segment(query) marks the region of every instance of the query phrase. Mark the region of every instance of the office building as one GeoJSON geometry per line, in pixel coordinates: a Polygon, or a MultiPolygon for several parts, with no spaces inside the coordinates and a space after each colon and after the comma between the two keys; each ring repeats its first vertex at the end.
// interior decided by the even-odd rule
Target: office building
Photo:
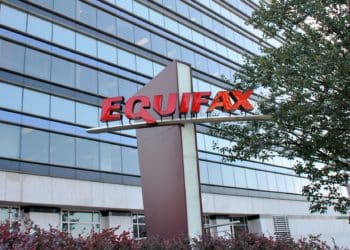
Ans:
{"type": "MultiPolygon", "coordinates": [[[[258,3],[254,0],[196,0],[192,1],[172,0],[147,1],[143,0],[26,0],[0,1],[0,220],[29,218],[39,225],[47,228],[49,224],[76,235],[82,231],[99,230],[120,225],[120,230],[131,230],[135,237],[146,237],[135,131],[119,133],[89,134],[85,132],[87,128],[99,126],[100,105],[103,98],[121,95],[127,98],[133,95],[175,58],[192,65],[193,89],[214,92],[235,87],[223,80],[223,76],[232,81],[234,72],[243,64],[245,57],[261,53],[259,47],[278,46],[284,41],[272,39],[262,40],[262,33],[245,23],[258,3]]],[[[310,214],[305,197],[301,196],[302,186],[308,182],[305,177],[296,176],[292,168],[294,161],[277,157],[267,162],[238,160],[232,163],[222,162],[222,157],[213,147],[213,141],[226,145],[229,141],[208,135],[208,125],[197,125],[197,139],[204,218],[205,225],[218,225],[237,222],[231,225],[212,227],[210,232],[216,235],[238,235],[241,231],[246,231],[280,237],[287,235],[297,238],[310,234],[322,234],[323,239],[329,240],[332,236],[341,245],[348,245],[350,229],[347,218],[331,211],[326,215],[310,214]]]]}

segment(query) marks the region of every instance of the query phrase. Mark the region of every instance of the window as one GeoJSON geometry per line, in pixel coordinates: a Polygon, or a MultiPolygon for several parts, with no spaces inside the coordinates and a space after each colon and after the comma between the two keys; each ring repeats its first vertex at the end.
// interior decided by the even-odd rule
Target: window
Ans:
{"type": "Polygon", "coordinates": [[[98,78],[99,94],[106,97],[111,97],[118,96],[118,77],[113,76],[109,74],[107,74],[103,72],[98,72],[98,78]]]}
{"type": "Polygon", "coordinates": [[[147,237],[146,227],[145,220],[145,216],[142,214],[133,214],[133,234],[135,238],[143,238],[147,237]]]}
{"type": "Polygon", "coordinates": [[[50,138],[50,162],[53,164],[63,165],[70,166],[75,166],[75,145],[74,138],[69,136],[62,135],[53,133],[51,133],[50,138]]]}
{"type": "Polygon", "coordinates": [[[118,18],[117,19],[117,36],[122,38],[130,42],[134,42],[134,26],[131,24],[125,21],[118,18]]]}
{"type": "Polygon", "coordinates": [[[80,138],[76,138],[76,162],[78,167],[88,168],[93,169],[99,169],[99,146],[97,142],[90,140],[80,138]]]}
{"type": "Polygon", "coordinates": [[[124,96],[126,100],[127,99],[134,95],[137,91],[137,88],[135,84],[127,80],[120,78],[119,81],[119,95],[124,96]]]}
{"type": "Polygon", "coordinates": [[[68,233],[70,233],[73,237],[77,237],[80,235],[78,234],[86,235],[90,233],[91,231],[100,232],[100,214],[97,212],[91,212],[73,211],[66,210],[62,211],[62,218],[61,216],[62,224],[62,231],[68,233]]]}
{"type": "Polygon", "coordinates": [[[73,49],[75,49],[75,32],[72,31],[61,26],[53,24],[53,42],[64,46],[73,49]]]}
{"type": "Polygon", "coordinates": [[[133,1],[131,0],[118,0],[117,2],[116,0],[116,4],[122,8],[130,12],[132,12],[132,8],[133,4],[132,6],[133,1]]]}
{"type": "Polygon", "coordinates": [[[0,224],[4,222],[9,222],[11,224],[13,222],[17,221],[19,217],[19,210],[18,208],[6,207],[0,207],[0,224]]]}
{"type": "Polygon", "coordinates": [[[76,67],[76,87],[79,89],[84,90],[88,92],[95,93],[97,93],[97,74],[96,70],[77,64],[76,67]]]}
{"type": "Polygon", "coordinates": [[[55,1],[54,2],[54,10],[60,13],[70,17],[73,18],[75,18],[76,14],[76,0],[65,1],[63,0],[57,0],[55,1]]]}
{"type": "Polygon", "coordinates": [[[25,67],[25,73],[33,76],[41,78],[41,79],[50,80],[50,71],[51,73],[50,64],[51,66],[50,60],[51,60],[50,56],[44,53],[30,49],[26,48],[25,67]]]}
{"type": "Polygon", "coordinates": [[[36,3],[41,6],[43,6],[47,8],[51,9],[53,5],[53,0],[29,0],[32,2],[36,3]]]}
{"type": "Polygon", "coordinates": [[[20,144],[20,127],[11,125],[3,124],[0,123],[0,139],[1,137],[0,144],[0,157],[18,158],[19,154],[20,144]]]}
{"type": "Polygon", "coordinates": [[[235,186],[234,175],[233,167],[228,165],[221,164],[222,175],[223,179],[223,185],[226,186],[231,186],[231,187],[235,186]]]}
{"type": "Polygon", "coordinates": [[[208,167],[209,183],[209,184],[218,185],[222,185],[223,183],[221,173],[221,168],[220,164],[216,163],[209,162],[207,163],[208,167]]]}
{"type": "Polygon", "coordinates": [[[119,65],[128,69],[135,70],[136,68],[135,55],[123,50],[119,49],[118,50],[118,65],[119,65]]]}
{"type": "Polygon", "coordinates": [[[26,31],[27,15],[23,12],[10,7],[6,5],[2,4],[1,6],[0,21],[1,24],[5,25],[24,32],[26,31]]]}
{"type": "Polygon", "coordinates": [[[76,19],[80,21],[91,26],[96,27],[96,8],[93,7],[80,1],[77,1],[77,6],[76,19]]]}
{"type": "Polygon", "coordinates": [[[75,121],[75,107],[74,102],[69,100],[58,97],[52,96],[51,99],[51,104],[50,109],[52,118],[60,120],[74,123],[75,121]]]}
{"type": "Polygon", "coordinates": [[[51,79],[54,83],[55,82],[68,86],[73,87],[75,86],[75,64],[67,60],[61,59],[56,57],[52,57],[51,79]]]}
{"type": "Polygon", "coordinates": [[[246,170],[246,175],[248,188],[255,189],[257,189],[258,188],[256,172],[255,170],[247,169],[246,170]]]}
{"type": "Polygon", "coordinates": [[[51,41],[52,29],[52,23],[49,22],[31,15],[28,15],[28,23],[27,32],[32,35],[51,41]]]}
{"type": "Polygon", "coordinates": [[[166,53],[166,40],[163,38],[157,35],[153,34],[151,34],[151,42],[152,50],[163,55],[167,54],[166,53]]]}
{"type": "Polygon", "coordinates": [[[172,32],[176,34],[178,34],[179,30],[178,32],[178,23],[175,21],[165,16],[164,17],[164,24],[165,28],[172,32]]]}
{"type": "Polygon", "coordinates": [[[100,162],[101,170],[114,172],[121,173],[122,169],[121,151],[121,147],[117,145],[110,144],[104,143],[100,143],[100,162]]]}
{"type": "Polygon", "coordinates": [[[149,13],[148,8],[143,5],[138,3],[139,2],[133,1],[133,13],[146,19],[150,18],[149,17],[149,13]]]}
{"type": "Polygon", "coordinates": [[[192,40],[192,33],[191,29],[188,28],[188,27],[181,24],[179,24],[179,34],[181,34],[181,36],[189,40],[192,40]]]}
{"type": "Polygon", "coordinates": [[[210,216],[206,215],[207,216],[203,216],[203,227],[205,235],[210,236],[211,232],[210,234],[210,216]]]}
{"type": "Polygon", "coordinates": [[[6,108],[17,110],[21,110],[22,106],[22,88],[7,84],[3,83],[0,83],[0,106],[6,108]]]}
{"type": "Polygon", "coordinates": [[[247,186],[247,184],[245,170],[246,169],[235,167],[234,168],[235,181],[236,187],[242,188],[246,188],[247,186]]]}
{"type": "Polygon", "coordinates": [[[98,108],[93,106],[81,103],[76,102],[76,123],[81,124],[86,126],[97,127],[98,125],[98,108]]]}
{"type": "Polygon", "coordinates": [[[26,160],[38,162],[43,162],[47,163],[48,162],[49,150],[49,135],[47,132],[36,130],[29,128],[22,128],[22,132],[21,155],[21,159],[26,160]]]}
{"type": "Polygon", "coordinates": [[[243,233],[248,233],[248,222],[247,217],[230,217],[230,222],[233,223],[231,227],[231,235],[237,238],[243,233]]]}
{"type": "Polygon", "coordinates": [[[256,171],[258,184],[258,188],[262,190],[269,190],[267,178],[267,173],[262,171],[256,171]]]}
{"type": "Polygon", "coordinates": [[[186,62],[192,65],[193,67],[195,64],[194,57],[194,53],[190,50],[183,47],[181,47],[181,59],[186,62]]]}
{"type": "Polygon", "coordinates": [[[201,17],[201,13],[197,10],[191,7],[189,9],[189,16],[192,21],[200,24],[202,23],[201,17]]]}
{"type": "Polygon", "coordinates": [[[96,40],[87,36],[77,33],[76,36],[76,49],[79,51],[89,55],[96,56],[96,40]]]}
{"type": "Polygon", "coordinates": [[[180,48],[180,46],[174,43],[167,40],[167,56],[173,59],[181,59],[180,48]]]}
{"type": "Polygon", "coordinates": [[[116,19],[111,15],[103,11],[99,10],[97,10],[97,25],[98,29],[102,30],[108,33],[115,35],[117,34],[116,29],[117,31],[116,23],[116,19]]]}
{"type": "Polygon", "coordinates": [[[25,48],[22,46],[17,45],[3,40],[0,40],[0,54],[1,58],[0,62],[0,66],[5,68],[19,72],[23,72],[24,70],[24,56],[25,48]]]}
{"type": "Polygon", "coordinates": [[[207,72],[208,70],[207,62],[207,58],[206,58],[203,56],[196,53],[195,56],[195,67],[200,70],[204,72],[207,72]]]}
{"type": "Polygon", "coordinates": [[[50,107],[50,96],[46,94],[34,91],[28,89],[24,89],[23,98],[23,111],[25,112],[34,114],[46,117],[49,117],[50,107]]]}
{"type": "Polygon", "coordinates": [[[151,9],[149,9],[149,18],[151,22],[156,24],[162,27],[164,26],[164,16],[161,14],[151,9]]]}
{"type": "Polygon", "coordinates": [[[153,68],[152,63],[151,61],[141,57],[137,56],[136,57],[136,61],[137,71],[141,73],[149,76],[153,76],[153,68]]]}
{"type": "Polygon", "coordinates": [[[116,48],[112,46],[102,42],[98,42],[97,44],[98,48],[98,57],[102,59],[112,63],[115,64],[117,63],[117,50],[116,48]]]}
{"type": "Polygon", "coordinates": [[[137,151],[135,148],[126,147],[122,147],[122,155],[123,169],[123,173],[128,174],[136,175],[140,175],[138,158],[137,151]]]}
{"type": "Polygon", "coordinates": [[[150,44],[150,32],[147,31],[141,28],[137,27],[135,27],[135,43],[140,46],[143,47],[150,49],[151,45],[150,44]]]}
{"type": "Polygon", "coordinates": [[[203,161],[199,161],[200,177],[200,182],[204,184],[209,184],[209,183],[208,171],[207,162],[203,161]]]}

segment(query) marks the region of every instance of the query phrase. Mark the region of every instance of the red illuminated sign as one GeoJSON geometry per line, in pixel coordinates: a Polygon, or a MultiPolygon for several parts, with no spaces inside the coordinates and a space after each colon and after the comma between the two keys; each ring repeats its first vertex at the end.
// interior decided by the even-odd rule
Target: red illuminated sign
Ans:
{"type": "Polygon", "coordinates": [[[163,106],[164,95],[157,95],[153,96],[152,103],[149,97],[145,96],[134,96],[130,98],[125,102],[122,96],[104,99],[102,104],[101,121],[104,122],[120,120],[122,119],[123,106],[125,106],[124,115],[131,120],[144,120],[147,124],[152,124],[156,123],[156,119],[149,110],[151,109],[161,117],[171,116],[175,114],[177,109],[180,115],[185,115],[190,112],[192,115],[200,112],[201,105],[210,105],[206,113],[210,113],[217,109],[229,112],[237,110],[251,111],[253,107],[248,99],[252,94],[253,90],[248,90],[245,92],[234,90],[232,91],[219,91],[215,96],[211,104],[209,99],[211,95],[211,91],[203,92],[183,93],[180,102],[178,102],[179,96],[177,93],[170,93],[168,96],[166,105],[163,106]]]}

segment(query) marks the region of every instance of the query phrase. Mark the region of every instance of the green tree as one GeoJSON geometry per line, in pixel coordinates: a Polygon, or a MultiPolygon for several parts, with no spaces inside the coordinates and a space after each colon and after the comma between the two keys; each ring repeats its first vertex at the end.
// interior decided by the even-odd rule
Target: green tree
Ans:
{"type": "Polygon", "coordinates": [[[235,86],[244,89],[250,88],[254,89],[261,88],[265,90],[264,98],[260,98],[256,106],[256,112],[272,115],[272,119],[268,121],[258,121],[242,123],[216,125],[219,129],[213,131],[216,135],[231,139],[237,143],[233,146],[218,148],[221,152],[230,155],[229,160],[240,159],[259,158],[265,160],[276,155],[292,159],[301,159],[295,165],[296,174],[305,175],[310,179],[310,184],[304,187],[303,193],[310,202],[310,211],[324,213],[331,205],[337,212],[346,213],[350,208],[350,199],[340,191],[340,187],[349,184],[350,164],[350,18],[349,12],[350,1],[324,0],[272,0],[270,4],[262,4],[259,9],[255,11],[249,22],[262,31],[268,38],[283,37],[285,42],[279,47],[264,49],[263,54],[249,59],[236,76],[235,86]]]}

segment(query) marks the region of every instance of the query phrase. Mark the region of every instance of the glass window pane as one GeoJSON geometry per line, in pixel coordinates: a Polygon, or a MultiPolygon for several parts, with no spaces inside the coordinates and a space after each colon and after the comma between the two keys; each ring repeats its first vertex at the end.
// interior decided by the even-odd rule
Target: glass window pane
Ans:
{"type": "Polygon", "coordinates": [[[63,0],[55,0],[54,3],[54,10],[62,14],[72,18],[75,19],[76,9],[76,0],[69,0],[71,1],[63,0]]]}
{"type": "Polygon", "coordinates": [[[51,117],[55,119],[66,121],[74,123],[75,121],[75,107],[74,102],[69,100],[58,97],[52,96],[51,99],[51,104],[50,109],[51,113],[51,117]]]}
{"type": "Polygon", "coordinates": [[[221,164],[222,175],[223,179],[223,185],[226,186],[231,186],[231,187],[235,186],[234,178],[234,174],[233,167],[228,165],[221,164]]]}
{"type": "Polygon", "coordinates": [[[127,80],[120,78],[119,81],[119,95],[124,96],[126,100],[127,99],[134,95],[137,91],[137,88],[135,84],[127,80]]]}
{"type": "Polygon", "coordinates": [[[99,94],[103,96],[108,97],[118,96],[118,77],[112,76],[114,75],[107,74],[103,72],[98,72],[98,78],[99,94]]]}
{"type": "Polygon", "coordinates": [[[85,53],[89,55],[96,56],[96,40],[87,36],[77,33],[76,36],[76,49],[81,52],[85,53]]]}
{"type": "Polygon", "coordinates": [[[208,162],[200,161],[199,160],[200,176],[200,182],[203,184],[209,184],[208,170],[207,163],[208,162]]]}
{"type": "Polygon", "coordinates": [[[32,2],[36,3],[41,6],[43,6],[47,8],[52,9],[53,5],[53,0],[29,0],[32,2]]]}
{"type": "Polygon", "coordinates": [[[29,15],[28,18],[28,23],[27,32],[32,35],[51,41],[52,29],[52,23],[49,22],[31,15],[29,15]]]}
{"type": "Polygon", "coordinates": [[[123,50],[119,49],[118,50],[118,65],[119,65],[128,69],[134,70],[136,69],[135,56],[135,55],[123,50]]]}
{"type": "Polygon", "coordinates": [[[27,15],[26,13],[10,7],[6,5],[2,4],[1,6],[0,15],[0,23],[2,24],[13,28],[24,32],[26,31],[27,15]]]}
{"type": "Polygon", "coordinates": [[[163,55],[166,55],[166,40],[163,38],[157,35],[153,34],[151,34],[151,42],[152,50],[163,55]]]}
{"type": "Polygon", "coordinates": [[[100,143],[100,162],[101,170],[121,173],[122,166],[121,153],[121,147],[117,145],[110,144],[104,143],[100,143]]]}
{"type": "Polygon", "coordinates": [[[164,15],[164,20],[165,28],[172,32],[176,34],[178,34],[179,30],[178,29],[178,23],[175,21],[165,16],[164,15]]]}
{"type": "Polygon", "coordinates": [[[137,71],[141,73],[149,76],[153,76],[153,70],[152,63],[151,61],[141,57],[137,56],[136,55],[136,59],[137,71]]]}
{"type": "Polygon", "coordinates": [[[97,71],[93,69],[77,64],[76,67],[76,88],[87,91],[87,92],[96,93],[97,93],[97,71]]]}
{"type": "Polygon", "coordinates": [[[22,107],[22,88],[3,83],[0,83],[0,106],[6,108],[12,109],[20,111],[22,107]]]}
{"type": "Polygon", "coordinates": [[[74,49],[75,49],[75,32],[74,32],[59,25],[55,25],[54,23],[53,28],[53,42],[69,48],[74,49]]]}
{"type": "Polygon", "coordinates": [[[24,70],[24,60],[25,48],[22,46],[17,45],[3,40],[0,40],[0,54],[1,58],[0,62],[0,66],[9,69],[19,72],[23,72],[24,70]]]}
{"type": "Polygon", "coordinates": [[[121,19],[117,18],[117,36],[122,38],[130,42],[134,42],[134,26],[131,24],[121,19]]]}
{"type": "Polygon", "coordinates": [[[234,167],[234,171],[236,187],[245,188],[247,187],[246,177],[245,170],[246,169],[234,167]]]}
{"type": "Polygon", "coordinates": [[[202,22],[201,18],[201,14],[197,9],[190,7],[189,9],[189,13],[190,19],[194,22],[201,24],[202,22]]]}
{"type": "Polygon", "coordinates": [[[256,172],[255,170],[247,169],[246,170],[246,175],[248,188],[257,189],[258,185],[257,187],[257,179],[256,172]]]}
{"type": "Polygon", "coordinates": [[[165,67],[164,66],[157,63],[153,62],[153,69],[154,73],[153,71],[153,76],[155,76],[159,74],[165,67]]]}
{"type": "Polygon", "coordinates": [[[162,27],[164,27],[164,16],[161,14],[151,9],[149,9],[149,20],[153,23],[162,27]]]}
{"type": "Polygon", "coordinates": [[[173,59],[181,59],[180,46],[174,43],[167,40],[167,56],[173,59]]]}
{"type": "Polygon", "coordinates": [[[276,174],[277,185],[279,193],[280,192],[287,192],[286,182],[284,176],[285,175],[276,174]]]}
{"type": "Polygon", "coordinates": [[[116,2],[117,6],[118,6],[130,12],[132,12],[132,10],[133,8],[132,9],[133,4],[132,6],[133,1],[131,0],[116,0],[116,2]]]}
{"type": "Polygon", "coordinates": [[[99,151],[98,146],[99,146],[97,142],[90,140],[80,138],[76,138],[76,157],[77,167],[83,167],[97,170],[99,168],[98,151],[99,151]]]}
{"type": "Polygon", "coordinates": [[[203,56],[196,53],[195,54],[195,63],[196,61],[195,67],[200,70],[204,72],[208,72],[207,58],[206,58],[203,56]]]}
{"type": "Polygon", "coordinates": [[[141,28],[137,27],[135,27],[135,43],[140,46],[150,49],[150,32],[147,31],[141,28]]]}
{"type": "Polygon", "coordinates": [[[77,5],[76,18],[80,21],[91,26],[96,27],[96,8],[93,7],[80,1],[77,1],[77,5]]]}
{"type": "Polygon", "coordinates": [[[41,78],[41,79],[50,80],[50,70],[51,72],[50,65],[51,65],[50,60],[51,60],[50,56],[44,53],[30,49],[26,48],[25,67],[25,73],[33,76],[41,78]]]}
{"type": "Polygon", "coordinates": [[[269,190],[268,185],[267,179],[267,175],[266,172],[258,171],[256,171],[258,183],[258,188],[262,190],[269,190]]]}
{"type": "Polygon", "coordinates": [[[117,62],[117,50],[116,48],[112,46],[102,42],[99,42],[97,43],[98,47],[98,57],[103,60],[105,60],[114,64],[118,63],[117,62]]]}
{"type": "Polygon", "coordinates": [[[133,13],[139,16],[148,20],[149,16],[148,8],[145,6],[135,1],[133,1],[133,13]]]}
{"type": "Polygon", "coordinates": [[[53,82],[57,82],[67,86],[74,87],[75,85],[75,64],[67,60],[61,59],[56,57],[52,57],[52,66],[51,79],[53,82]]]}
{"type": "Polygon", "coordinates": [[[50,162],[54,164],[64,165],[69,166],[75,166],[75,145],[74,138],[69,136],[62,135],[53,133],[51,133],[50,142],[50,162]]]}
{"type": "Polygon", "coordinates": [[[49,148],[49,133],[42,131],[32,129],[28,128],[22,128],[22,132],[21,155],[21,159],[26,160],[38,162],[48,162],[49,148]]]}
{"type": "Polygon", "coordinates": [[[117,31],[116,22],[116,18],[113,16],[103,11],[99,10],[97,10],[97,25],[98,29],[100,29],[108,33],[115,35],[117,34],[116,29],[117,31]]]}
{"type": "Polygon", "coordinates": [[[26,112],[46,117],[49,117],[49,115],[50,109],[49,111],[50,103],[50,96],[47,94],[42,93],[26,89],[24,89],[23,98],[23,111],[26,112]]]}
{"type": "Polygon", "coordinates": [[[195,64],[194,57],[194,53],[190,50],[183,47],[181,47],[181,59],[186,62],[192,65],[193,67],[195,64]]]}
{"type": "Polygon", "coordinates": [[[136,175],[140,175],[139,169],[139,165],[137,151],[135,148],[123,147],[122,148],[122,155],[123,169],[123,173],[128,174],[136,175]]]}
{"type": "Polygon", "coordinates": [[[98,125],[98,108],[93,106],[77,102],[76,105],[76,123],[81,124],[86,126],[97,127],[98,125]]]}
{"type": "Polygon", "coordinates": [[[207,163],[208,167],[209,183],[215,185],[222,185],[223,183],[221,173],[221,168],[220,164],[209,162],[207,163]]]}
{"type": "Polygon", "coordinates": [[[179,24],[179,34],[183,37],[191,41],[192,41],[192,33],[191,29],[188,28],[188,27],[181,24],[179,24]]]}
{"type": "Polygon", "coordinates": [[[20,140],[20,127],[11,125],[3,124],[0,123],[0,139],[1,137],[0,144],[0,156],[3,157],[18,158],[19,156],[20,140]]]}

